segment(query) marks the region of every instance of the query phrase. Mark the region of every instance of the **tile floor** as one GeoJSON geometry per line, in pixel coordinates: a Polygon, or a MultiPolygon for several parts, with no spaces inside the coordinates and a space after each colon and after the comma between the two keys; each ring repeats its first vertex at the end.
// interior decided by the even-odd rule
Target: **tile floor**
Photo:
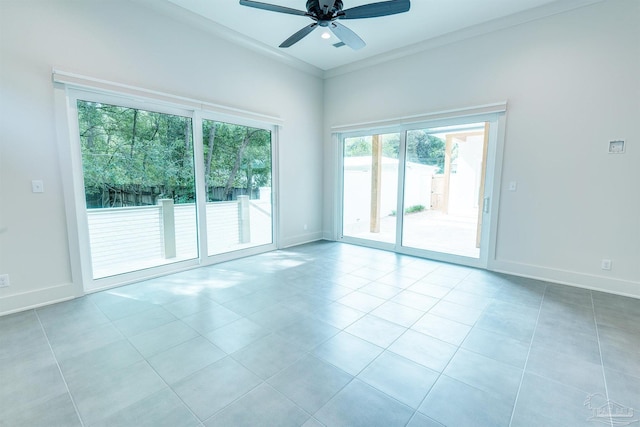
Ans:
{"type": "Polygon", "coordinates": [[[339,243],[320,242],[172,275],[90,295],[86,297],[0,318],[0,426],[366,426],[586,426],[615,425],[640,419],[640,300],[514,277],[339,243]],[[623,411],[610,418],[596,410],[609,402],[623,411]]]}

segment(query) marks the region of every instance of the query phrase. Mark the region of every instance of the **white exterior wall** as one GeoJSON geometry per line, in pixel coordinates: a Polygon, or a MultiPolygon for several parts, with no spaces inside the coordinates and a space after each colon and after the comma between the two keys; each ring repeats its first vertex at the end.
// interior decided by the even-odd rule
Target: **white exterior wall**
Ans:
{"type": "MultiPolygon", "coordinates": [[[[343,222],[345,230],[358,223],[369,223],[371,206],[371,157],[344,157],[344,197],[347,198],[344,205],[343,222]]],[[[405,207],[423,205],[428,209],[430,204],[432,177],[438,167],[409,162],[406,173],[406,181],[413,183],[406,190],[404,195],[405,207]]],[[[380,193],[380,217],[386,217],[397,210],[398,186],[398,159],[383,157],[382,162],[380,193]]]]}
{"type": "Polygon", "coordinates": [[[636,0],[616,0],[602,2],[520,25],[445,45],[344,74],[335,73],[325,84],[325,237],[335,236],[335,148],[328,131],[332,127],[508,101],[503,169],[495,254],[489,254],[489,268],[512,273],[640,297],[640,24],[640,3],[636,0]],[[608,140],[627,139],[626,155],[607,154],[608,140]],[[612,259],[612,271],[601,271],[602,258],[612,259]],[[508,192],[509,181],[518,181],[517,192],[508,192]]]}
{"type": "Polygon", "coordinates": [[[11,287],[0,289],[0,313],[77,296],[73,288],[61,173],[58,157],[52,68],[277,117],[284,121],[279,137],[280,185],[280,244],[286,246],[317,239],[322,236],[322,79],[314,75],[256,53],[201,29],[192,22],[179,20],[186,13],[175,6],[165,5],[171,13],[162,14],[156,1],[1,0],[0,8],[0,229],[7,228],[0,235],[0,274],[10,273],[11,287]],[[31,192],[31,179],[43,179],[45,192],[37,195],[31,192]]]}

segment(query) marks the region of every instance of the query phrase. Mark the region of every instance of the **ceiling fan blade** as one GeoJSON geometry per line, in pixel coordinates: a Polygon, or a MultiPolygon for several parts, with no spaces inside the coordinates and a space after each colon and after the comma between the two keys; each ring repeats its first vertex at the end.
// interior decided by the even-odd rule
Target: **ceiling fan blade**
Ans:
{"type": "Polygon", "coordinates": [[[295,15],[303,16],[307,16],[308,12],[276,5],[249,0],[240,0],[240,5],[271,11],[295,15]]]}
{"type": "Polygon", "coordinates": [[[330,26],[333,33],[345,44],[355,50],[358,50],[364,47],[366,44],[357,34],[350,29],[343,25],[338,22],[332,22],[330,26]]]}
{"type": "Polygon", "coordinates": [[[303,28],[291,36],[286,40],[278,47],[282,48],[287,48],[291,46],[299,41],[313,31],[313,30],[319,25],[315,22],[303,28]]]}
{"type": "Polygon", "coordinates": [[[379,17],[402,13],[409,11],[410,7],[410,0],[393,0],[391,1],[386,1],[359,6],[344,10],[338,13],[338,17],[341,19],[357,19],[379,17]]]}

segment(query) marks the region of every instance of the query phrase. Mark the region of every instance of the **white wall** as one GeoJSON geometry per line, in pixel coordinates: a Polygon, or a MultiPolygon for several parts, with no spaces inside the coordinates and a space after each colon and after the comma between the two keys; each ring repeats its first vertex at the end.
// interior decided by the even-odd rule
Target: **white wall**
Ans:
{"type": "Polygon", "coordinates": [[[0,229],[8,227],[0,236],[0,273],[10,273],[11,287],[0,289],[0,313],[73,296],[69,249],[60,169],[58,161],[52,79],[52,68],[247,110],[281,118],[284,122],[280,137],[280,181],[281,245],[292,245],[321,237],[322,223],[322,79],[241,47],[179,19],[183,14],[176,8],[174,13],[165,16],[148,3],[122,0],[97,1],[45,0],[1,0],[0,6],[0,229]],[[31,194],[31,179],[43,179],[45,190],[43,194],[31,194]]]}
{"type": "Polygon", "coordinates": [[[509,100],[509,106],[497,247],[491,268],[640,297],[640,56],[640,3],[636,0],[610,1],[431,50],[324,81],[324,111],[321,79],[260,55],[180,20],[181,12],[166,16],[143,2],[122,0],[1,0],[0,5],[0,274],[10,273],[12,287],[0,289],[0,313],[73,296],[64,202],[57,148],[51,73],[54,68],[280,117],[286,122],[280,134],[281,244],[290,245],[335,234],[334,151],[326,130],[333,126],[509,100]],[[627,154],[606,155],[606,141],[626,137],[627,154]],[[46,193],[31,194],[30,180],[43,179],[46,193]],[[599,267],[601,258],[613,259],[613,271],[603,272],[599,267]],[[506,192],[505,185],[511,180],[518,180],[518,192],[506,192]]]}
{"type": "MultiPolygon", "coordinates": [[[[496,253],[488,262],[491,269],[640,297],[640,24],[640,3],[636,0],[616,0],[603,2],[521,25],[450,44],[342,75],[336,74],[325,82],[325,132],[333,126],[374,121],[508,100],[508,110],[496,253]],[[607,155],[608,140],[619,138],[627,139],[627,154],[607,155]],[[601,271],[600,262],[604,258],[613,260],[612,271],[601,271]],[[518,192],[507,192],[508,181],[518,181],[518,192]]],[[[334,236],[335,198],[335,148],[325,133],[325,236],[334,236]]]]}

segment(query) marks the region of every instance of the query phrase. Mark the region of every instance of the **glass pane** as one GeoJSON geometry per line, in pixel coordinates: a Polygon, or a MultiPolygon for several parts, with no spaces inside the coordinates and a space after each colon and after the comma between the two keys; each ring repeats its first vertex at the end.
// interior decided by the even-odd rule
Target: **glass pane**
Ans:
{"type": "Polygon", "coordinates": [[[209,120],[203,120],[203,142],[205,181],[207,200],[206,209],[208,256],[212,255],[272,243],[272,199],[271,195],[272,173],[271,148],[271,131],[209,120]]]}
{"type": "Polygon", "coordinates": [[[347,138],[343,142],[344,169],[343,174],[343,236],[354,237],[390,243],[395,243],[396,237],[396,221],[399,147],[400,137],[398,133],[347,138]]]}
{"type": "Polygon", "coordinates": [[[86,203],[94,280],[96,279],[198,257],[192,133],[191,118],[93,102],[77,101],[86,203]]]}
{"type": "Polygon", "coordinates": [[[407,131],[407,137],[402,246],[476,258],[479,258],[480,236],[480,215],[479,211],[485,163],[485,123],[477,123],[468,125],[436,129],[407,131]]]}

